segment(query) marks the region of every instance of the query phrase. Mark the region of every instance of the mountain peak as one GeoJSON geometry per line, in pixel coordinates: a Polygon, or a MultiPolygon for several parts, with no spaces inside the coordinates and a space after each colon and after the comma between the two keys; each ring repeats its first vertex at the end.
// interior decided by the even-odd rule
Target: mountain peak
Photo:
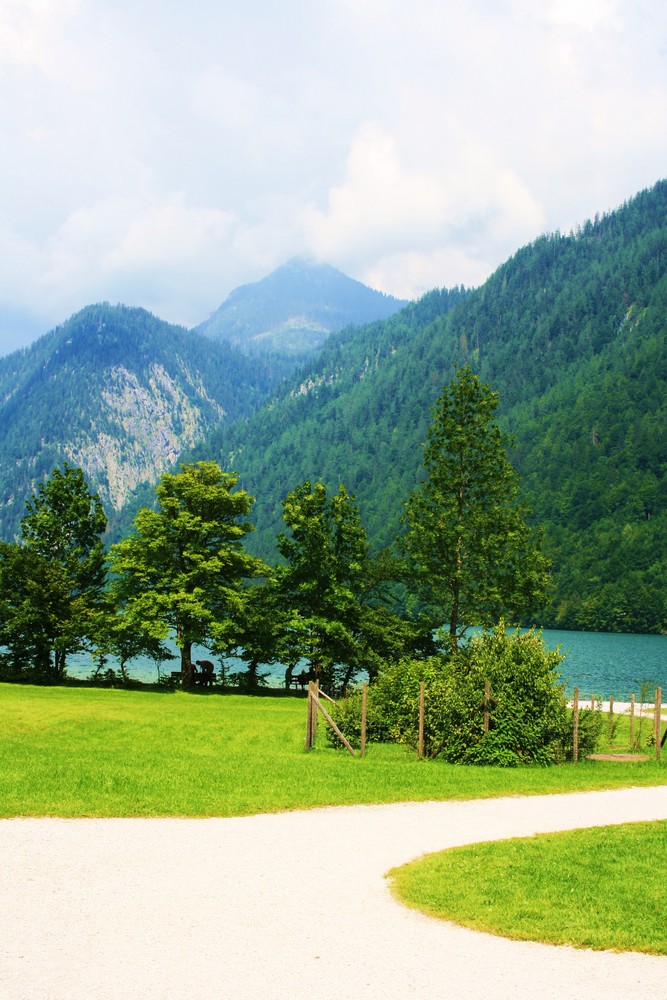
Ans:
{"type": "Polygon", "coordinates": [[[254,354],[269,351],[293,356],[310,354],[322,344],[329,334],[349,326],[357,326],[387,318],[404,307],[407,303],[371,289],[328,264],[306,257],[294,257],[259,281],[241,286],[233,290],[220,308],[196,330],[216,340],[226,340],[238,346],[246,353],[254,354]]]}

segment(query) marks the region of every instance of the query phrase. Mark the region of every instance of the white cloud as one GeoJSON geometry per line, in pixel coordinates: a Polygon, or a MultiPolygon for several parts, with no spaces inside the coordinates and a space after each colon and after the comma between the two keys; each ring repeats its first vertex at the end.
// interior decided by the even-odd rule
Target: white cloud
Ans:
{"type": "Polygon", "coordinates": [[[2,263],[0,270],[0,302],[18,309],[23,301],[33,304],[36,297],[36,289],[39,283],[44,264],[42,255],[32,242],[24,238],[6,226],[0,226],[0,259],[2,263]]]}
{"type": "Polygon", "coordinates": [[[49,327],[75,309],[101,298],[148,306],[168,319],[196,323],[217,306],[235,285],[256,279],[294,254],[311,251],[353,275],[399,295],[417,294],[429,285],[476,284],[516,249],[546,229],[565,228],[618,204],[665,174],[667,158],[667,21],[662,0],[412,0],[322,0],[317,5],[291,0],[273,6],[258,0],[239,5],[200,0],[193,6],[152,0],[0,0],[0,339],[0,352],[12,346],[13,329],[1,316],[31,313],[49,327]]]}
{"type": "Polygon", "coordinates": [[[425,229],[434,238],[438,219],[444,213],[447,196],[438,176],[427,173],[409,173],[402,166],[392,137],[375,125],[366,125],[361,128],[348,155],[345,184],[330,189],[327,212],[310,205],[304,212],[304,223],[310,248],[318,256],[340,255],[354,245],[362,255],[402,240],[411,229],[426,237],[425,229]]]}
{"type": "Polygon", "coordinates": [[[352,261],[367,274],[373,274],[376,286],[390,292],[390,276],[403,268],[400,294],[415,294],[429,287],[423,283],[431,279],[435,285],[481,282],[495,262],[488,250],[538,233],[545,222],[541,206],[511,167],[498,162],[492,150],[472,137],[458,137],[455,154],[449,159],[444,147],[437,172],[412,171],[404,166],[392,137],[373,124],[361,128],[348,157],[345,182],[331,189],[326,211],[310,205],[303,217],[308,247],[316,256],[335,261],[352,261]],[[365,269],[362,262],[370,257],[377,263],[365,269]],[[405,275],[416,275],[412,291],[405,275]],[[465,270],[457,276],[455,268],[465,262],[465,270]]]}
{"type": "Polygon", "coordinates": [[[178,192],[162,203],[145,209],[131,221],[120,241],[104,256],[104,265],[112,270],[128,270],[159,266],[170,266],[199,258],[222,244],[227,246],[235,219],[233,214],[219,210],[186,205],[184,193],[178,192]]]}
{"type": "Polygon", "coordinates": [[[372,288],[406,299],[415,298],[434,288],[459,286],[476,287],[482,283],[493,267],[490,261],[477,259],[463,249],[453,246],[446,249],[437,249],[430,252],[400,252],[380,258],[370,267],[360,271],[357,278],[372,288]]]}
{"type": "Polygon", "coordinates": [[[9,74],[12,67],[38,74],[52,86],[66,86],[70,92],[78,88],[79,92],[99,76],[93,50],[98,47],[90,38],[81,46],[80,25],[86,21],[86,0],[1,0],[0,5],[0,77],[9,74]]]}
{"type": "Polygon", "coordinates": [[[575,28],[587,31],[592,31],[599,27],[616,24],[616,13],[618,6],[617,0],[550,0],[542,5],[542,13],[547,20],[556,25],[575,28]]]}
{"type": "Polygon", "coordinates": [[[262,96],[255,86],[238,77],[226,73],[222,67],[216,66],[200,74],[194,81],[192,88],[193,103],[196,110],[201,116],[214,124],[236,129],[249,129],[254,126],[260,109],[262,96]]]}

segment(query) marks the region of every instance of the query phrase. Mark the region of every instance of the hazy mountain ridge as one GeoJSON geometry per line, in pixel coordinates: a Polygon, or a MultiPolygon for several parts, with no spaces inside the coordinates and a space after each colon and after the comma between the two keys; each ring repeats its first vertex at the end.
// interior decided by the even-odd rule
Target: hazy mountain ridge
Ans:
{"type": "Polygon", "coordinates": [[[263,280],[233,291],[228,299],[241,311],[244,351],[223,337],[218,339],[164,322],[142,309],[105,304],[89,305],[30,346],[0,359],[0,537],[10,537],[17,531],[25,500],[41,480],[65,460],[82,467],[92,486],[99,492],[112,522],[137,489],[141,492],[218,424],[250,414],[287,374],[338,326],[395,311],[402,303],[371,290],[327,266],[293,260],[263,280]],[[261,325],[268,316],[279,325],[268,331],[261,325]]]}
{"type": "Polygon", "coordinates": [[[241,286],[230,293],[225,302],[203,323],[196,330],[216,340],[226,340],[251,354],[273,351],[290,356],[306,357],[318,349],[330,334],[350,326],[358,326],[387,318],[404,307],[407,302],[374,290],[351,278],[331,266],[301,259],[293,259],[261,280],[241,286]]]}

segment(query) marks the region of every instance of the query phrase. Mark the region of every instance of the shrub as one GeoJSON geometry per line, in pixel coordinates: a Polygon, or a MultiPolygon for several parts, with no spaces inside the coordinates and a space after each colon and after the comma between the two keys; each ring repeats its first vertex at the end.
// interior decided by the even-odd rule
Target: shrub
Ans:
{"type": "Polygon", "coordinates": [[[419,681],[425,680],[424,749],[428,757],[441,756],[450,763],[512,765],[526,763],[547,765],[564,759],[571,723],[559,677],[560,652],[547,650],[538,632],[507,632],[502,621],[497,627],[474,637],[450,656],[421,661],[404,661],[391,668],[381,676],[371,699],[382,715],[384,727],[392,738],[416,748],[418,740],[419,681]],[[490,680],[489,732],[484,732],[483,700],[486,680],[490,680]]]}
{"type": "MultiPolygon", "coordinates": [[[[362,693],[361,689],[353,689],[343,698],[333,705],[327,703],[326,708],[340,729],[353,747],[359,749],[361,741],[361,727],[362,693]]],[[[386,717],[375,695],[377,691],[377,687],[369,687],[367,701],[367,726],[366,730],[368,742],[392,742],[392,737],[386,723],[386,717]]],[[[332,729],[326,726],[326,738],[329,745],[337,749],[344,749],[343,745],[332,729]]]]}
{"type": "MultiPolygon", "coordinates": [[[[578,754],[580,759],[595,751],[604,726],[603,714],[600,708],[594,709],[579,709],[578,736],[578,754]]],[[[570,723],[564,749],[567,759],[573,759],[574,731],[573,713],[570,713],[570,723]]]]}

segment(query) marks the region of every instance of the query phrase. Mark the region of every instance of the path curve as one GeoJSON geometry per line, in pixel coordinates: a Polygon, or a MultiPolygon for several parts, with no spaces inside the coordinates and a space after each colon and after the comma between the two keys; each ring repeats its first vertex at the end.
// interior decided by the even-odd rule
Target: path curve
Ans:
{"type": "Polygon", "coordinates": [[[667,958],[588,951],[505,940],[437,921],[402,907],[389,894],[384,872],[423,853],[472,842],[629,821],[667,819],[667,786],[550,796],[333,808],[231,819],[118,819],[96,820],[29,819],[0,821],[0,996],[18,1000],[324,1000],[424,1000],[584,1000],[588,998],[662,1000],[667,997],[667,958]]]}

